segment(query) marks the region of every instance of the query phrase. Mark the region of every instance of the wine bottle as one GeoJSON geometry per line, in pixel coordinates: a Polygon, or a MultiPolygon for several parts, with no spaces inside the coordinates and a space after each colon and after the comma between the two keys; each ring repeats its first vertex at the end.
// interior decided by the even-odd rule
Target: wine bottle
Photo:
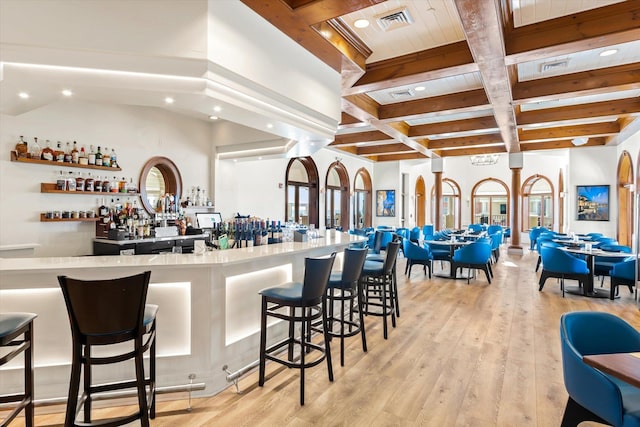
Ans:
{"type": "Polygon", "coordinates": [[[99,147],[98,145],[97,150],[95,156],[95,165],[98,166],[102,166],[103,164],[101,149],[100,145],[99,147]]]}

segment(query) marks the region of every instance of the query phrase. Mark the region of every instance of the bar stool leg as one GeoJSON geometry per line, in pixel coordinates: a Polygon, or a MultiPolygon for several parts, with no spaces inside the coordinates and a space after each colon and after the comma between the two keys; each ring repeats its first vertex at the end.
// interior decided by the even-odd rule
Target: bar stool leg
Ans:
{"type": "Polygon", "coordinates": [[[305,347],[306,333],[307,322],[306,320],[307,310],[303,306],[302,310],[302,314],[300,344],[300,371],[301,369],[300,378],[300,405],[303,406],[304,404],[304,394],[305,372],[305,355],[306,351],[305,347]]]}
{"type": "Polygon", "coordinates": [[[87,424],[91,422],[91,414],[92,398],[90,392],[91,383],[92,375],[92,367],[90,362],[91,352],[91,346],[85,345],[84,349],[85,351],[85,359],[84,386],[84,390],[86,397],[84,404],[84,420],[87,424]]]}
{"type": "Polygon", "coordinates": [[[361,281],[358,281],[357,286],[358,300],[357,305],[358,303],[358,313],[360,325],[362,342],[363,351],[367,353],[366,337],[363,310],[364,312],[363,296],[364,292],[363,291],[363,285],[361,281]]]}
{"type": "Polygon", "coordinates": [[[24,374],[25,386],[25,394],[29,397],[29,401],[25,407],[25,421],[26,427],[34,427],[34,393],[33,395],[34,387],[33,364],[33,320],[25,333],[25,340],[29,342],[29,347],[25,350],[24,359],[25,370],[24,374]]]}
{"type": "Polygon", "coordinates": [[[259,385],[261,388],[264,384],[265,378],[265,367],[266,359],[265,355],[266,351],[266,335],[267,323],[266,318],[267,304],[266,299],[262,296],[261,321],[260,348],[259,355],[259,385]]]}
{"type": "MultiPolygon", "coordinates": [[[[148,409],[147,404],[147,399],[145,387],[145,379],[144,372],[143,357],[142,352],[138,352],[135,356],[135,362],[136,378],[139,410],[141,416],[140,420],[142,427],[149,427],[148,409]]],[[[141,346],[143,344],[139,343],[137,346],[141,346]]],[[[142,340],[139,337],[138,340],[142,340]]]]}
{"type": "MultiPolygon", "coordinates": [[[[330,346],[330,337],[327,329],[323,327],[323,333],[325,349],[326,363],[327,361],[328,376],[330,381],[333,382],[334,378],[333,374],[331,353],[330,346]]],[[[326,295],[322,300],[321,305],[323,324],[327,324],[327,312],[326,308],[327,302],[326,295]]]]}
{"type": "MultiPolygon", "coordinates": [[[[341,366],[344,366],[344,341],[345,335],[344,337],[345,332],[344,328],[345,324],[345,315],[344,311],[345,301],[344,288],[341,291],[341,300],[340,323],[340,335],[341,333],[340,342],[340,348],[341,366]]],[[[333,307],[333,304],[330,305],[333,307]]]]}
{"type": "Polygon", "coordinates": [[[65,419],[65,426],[74,425],[77,408],[78,396],[80,384],[81,362],[81,345],[74,342],[72,352],[73,352],[71,372],[69,393],[67,401],[67,405],[65,419]]]}
{"type": "MultiPolygon", "coordinates": [[[[150,349],[150,390],[151,394],[150,415],[150,419],[155,419],[156,413],[156,398],[155,394],[156,384],[156,347],[157,335],[154,339],[150,349]]],[[[156,334],[155,333],[156,328],[155,319],[151,334],[152,333],[156,334]]]]}

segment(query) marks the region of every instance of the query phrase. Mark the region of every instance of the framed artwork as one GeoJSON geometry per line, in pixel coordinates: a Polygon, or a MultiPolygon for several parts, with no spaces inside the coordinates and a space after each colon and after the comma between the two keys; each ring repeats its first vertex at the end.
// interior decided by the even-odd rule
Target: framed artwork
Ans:
{"type": "Polygon", "coordinates": [[[376,190],[376,216],[381,217],[395,217],[395,190],[376,190]]]}
{"type": "Polygon", "coordinates": [[[609,185],[576,185],[577,199],[577,220],[590,221],[609,221],[609,185]]]}

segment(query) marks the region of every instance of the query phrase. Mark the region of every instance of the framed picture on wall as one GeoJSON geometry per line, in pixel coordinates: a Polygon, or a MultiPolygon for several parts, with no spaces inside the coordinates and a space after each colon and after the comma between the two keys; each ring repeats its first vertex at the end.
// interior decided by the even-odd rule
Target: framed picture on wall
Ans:
{"type": "Polygon", "coordinates": [[[395,190],[376,190],[376,216],[381,217],[395,217],[395,190]]]}
{"type": "Polygon", "coordinates": [[[609,221],[609,185],[576,185],[577,215],[577,220],[590,221],[609,221]]]}

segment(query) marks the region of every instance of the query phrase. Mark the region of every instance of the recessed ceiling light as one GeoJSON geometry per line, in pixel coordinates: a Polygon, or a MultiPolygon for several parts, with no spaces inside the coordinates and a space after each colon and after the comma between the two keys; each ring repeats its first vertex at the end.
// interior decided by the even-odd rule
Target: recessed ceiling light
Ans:
{"type": "Polygon", "coordinates": [[[214,115],[210,115],[209,118],[209,119],[214,120],[218,120],[219,118],[219,117],[214,115]]]}
{"type": "Polygon", "coordinates": [[[66,89],[61,91],[62,95],[67,96],[65,97],[69,97],[73,95],[73,92],[70,90],[66,89]]]}
{"type": "Polygon", "coordinates": [[[370,23],[369,22],[367,19],[359,19],[354,22],[354,26],[357,28],[364,28],[368,27],[370,23]]]}
{"type": "Polygon", "coordinates": [[[427,88],[424,86],[418,86],[413,89],[416,91],[423,91],[427,88]]]}
{"type": "Polygon", "coordinates": [[[20,92],[18,95],[19,97],[23,99],[27,99],[29,98],[29,94],[25,92],[20,92]]]}
{"type": "Polygon", "coordinates": [[[604,57],[616,54],[619,51],[616,49],[607,49],[609,50],[602,51],[599,55],[599,56],[604,57]]]}
{"type": "Polygon", "coordinates": [[[273,128],[273,124],[269,123],[267,124],[267,128],[273,128]]]}
{"type": "Polygon", "coordinates": [[[578,137],[571,140],[571,141],[574,146],[580,146],[585,144],[588,142],[589,138],[585,137],[578,137]]]}
{"type": "Polygon", "coordinates": [[[164,102],[168,104],[172,104],[174,103],[174,99],[170,97],[166,97],[164,101],[166,101],[164,102]]]}
{"type": "Polygon", "coordinates": [[[214,106],[213,109],[215,112],[219,112],[221,111],[221,107],[219,106],[214,106]]]}

